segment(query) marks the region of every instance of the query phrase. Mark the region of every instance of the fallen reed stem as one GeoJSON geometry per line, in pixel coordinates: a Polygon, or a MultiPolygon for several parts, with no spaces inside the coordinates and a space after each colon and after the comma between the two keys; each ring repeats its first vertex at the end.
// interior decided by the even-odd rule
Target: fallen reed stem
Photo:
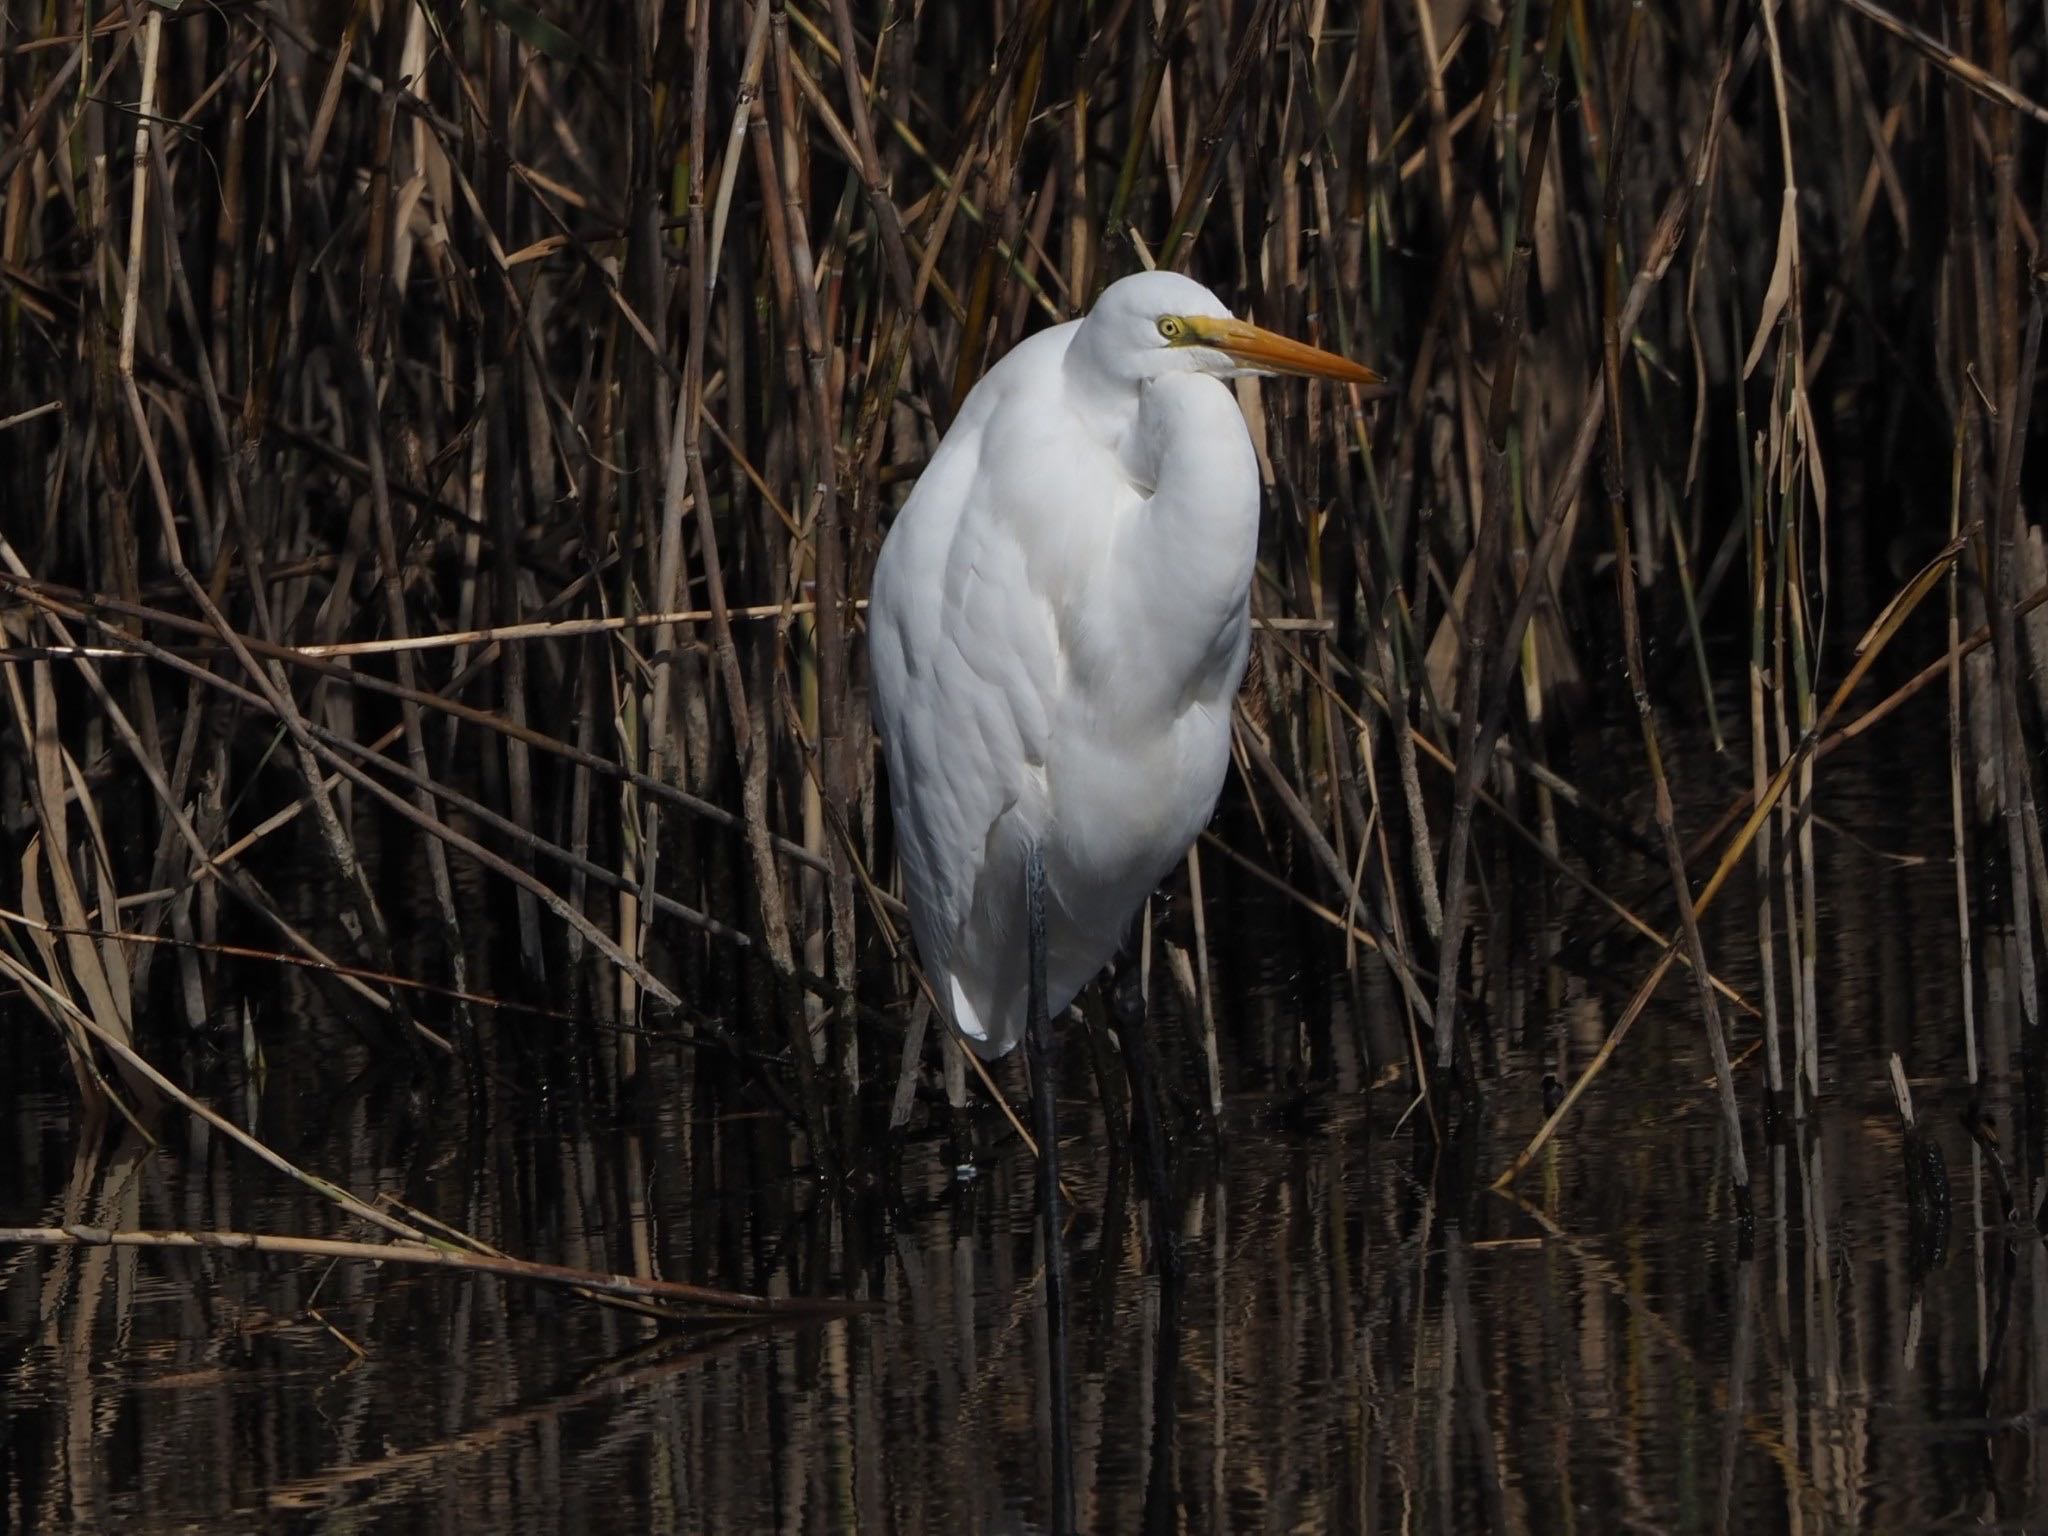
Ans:
{"type": "Polygon", "coordinates": [[[0,1247],[21,1246],[202,1250],[436,1268],[565,1288],[593,1296],[660,1302],[687,1307],[693,1316],[842,1317],[873,1310],[874,1303],[825,1297],[767,1297],[651,1277],[611,1274],[462,1250],[446,1243],[403,1240],[377,1243],[220,1230],[174,1231],[115,1231],[79,1224],[58,1227],[0,1227],[0,1247]]]}

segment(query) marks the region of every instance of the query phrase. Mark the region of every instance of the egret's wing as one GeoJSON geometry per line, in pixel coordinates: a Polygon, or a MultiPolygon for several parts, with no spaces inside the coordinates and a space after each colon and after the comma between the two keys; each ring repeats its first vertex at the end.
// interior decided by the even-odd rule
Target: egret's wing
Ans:
{"type": "Polygon", "coordinates": [[[986,412],[964,414],[931,462],[892,529],[876,569],[869,615],[875,716],[889,765],[897,833],[921,959],[956,1027],[992,1055],[1013,1044],[1015,1002],[1023,981],[1022,869],[1024,852],[1044,821],[1047,739],[1059,682],[1059,649],[1054,607],[1030,561],[1031,548],[1049,532],[1042,500],[1061,477],[1031,473],[1012,431],[989,429],[986,412]]]}

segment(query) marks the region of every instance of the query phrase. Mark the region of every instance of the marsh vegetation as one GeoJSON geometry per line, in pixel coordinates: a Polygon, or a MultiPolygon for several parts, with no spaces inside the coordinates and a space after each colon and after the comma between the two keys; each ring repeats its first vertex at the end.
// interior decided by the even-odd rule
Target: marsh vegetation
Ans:
{"type": "Polygon", "coordinates": [[[483,1520],[499,1528],[1007,1529],[1039,1508],[1029,1166],[1005,1117],[1022,1064],[980,1078],[920,1005],[867,708],[862,603],[882,532],[970,385],[1005,350],[1139,266],[1186,269],[1258,323],[1369,361],[1401,386],[1384,402],[1301,381],[1240,384],[1267,487],[1252,666],[1219,817],[1144,921],[1152,1020],[1182,1132],[1191,1276],[1172,1298],[1140,1274],[1114,1040],[1093,1017],[1070,1023],[1077,1235],[1083,1493],[1102,1528],[1654,1526],[1891,1527],[1954,1520],[2018,1529],[2048,1484],[2034,1425],[2048,1375],[2041,988],[2048,905],[2038,806],[2048,652],[2034,401],[2048,269],[2048,35],[2005,0],[1435,4],[1405,0],[631,0],[3,0],[0,42],[0,1054],[14,1149],[0,1178],[1,1521],[28,1530],[184,1521],[483,1520]],[[138,1248],[139,1234],[272,1239],[272,1255],[138,1248]],[[395,1243],[460,1275],[369,1266],[322,1243],[395,1243]]]}

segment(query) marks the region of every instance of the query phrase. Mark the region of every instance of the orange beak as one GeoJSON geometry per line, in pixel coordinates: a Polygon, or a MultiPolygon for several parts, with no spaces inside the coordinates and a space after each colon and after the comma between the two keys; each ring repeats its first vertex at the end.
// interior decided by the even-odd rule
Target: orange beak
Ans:
{"type": "Polygon", "coordinates": [[[1190,315],[1184,319],[1194,342],[1223,352],[1242,367],[1262,373],[1318,377],[1361,386],[1377,386],[1385,384],[1382,374],[1339,355],[1291,339],[1243,321],[1190,315]]]}

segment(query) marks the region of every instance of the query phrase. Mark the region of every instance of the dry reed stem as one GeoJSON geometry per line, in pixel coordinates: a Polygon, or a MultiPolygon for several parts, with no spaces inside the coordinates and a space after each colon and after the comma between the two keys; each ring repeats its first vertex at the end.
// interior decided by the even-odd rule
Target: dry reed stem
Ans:
{"type": "Polygon", "coordinates": [[[855,1315],[872,1309],[873,1303],[824,1297],[760,1296],[656,1278],[603,1273],[463,1250],[440,1243],[402,1240],[380,1243],[219,1230],[187,1231],[115,1231],[77,1224],[60,1227],[0,1228],[0,1246],[99,1247],[220,1251],[436,1268],[566,1288],[597,1298],[620,1298],[660,1302],[687,1307],[692,1320],[723,1316],[828,1317],[855,1315]]]}

